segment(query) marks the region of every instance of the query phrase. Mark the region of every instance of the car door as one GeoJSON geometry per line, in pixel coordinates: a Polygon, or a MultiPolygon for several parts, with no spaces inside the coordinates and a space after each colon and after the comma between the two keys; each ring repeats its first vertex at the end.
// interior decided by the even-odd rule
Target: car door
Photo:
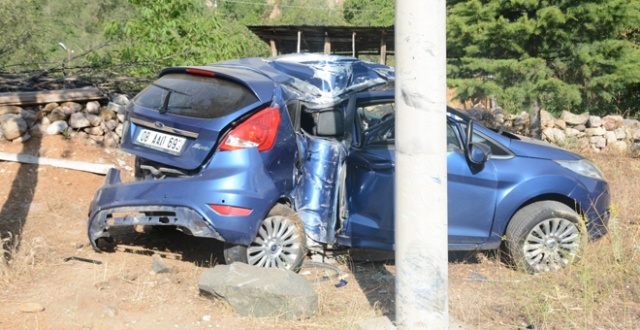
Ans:
{"type": "Polygon", "coordinates": [[[346,161],[347,167],[345,184],[348,212],[346,224],[342,231],[344,235],[350,237],[351,246],[389,250],[393,249],[394,235],[394,190],[395,168],[394,109],[392,100],[381,103],[370,103],[357,106],[355,115],[356,129],[354,141],[357,146],[351,148],[346,161]]]}
{"type": "MultiPolygon", "coordinates": [[[[355,144],[347,158],[347,170],[345,183],[347,206],[348,210],[345,223],[338,235],[348,237],[351,245],[355,247],[386,249],[394,249],[394,236],[395,146],[395,135],[393,102],[388,100],[381,103],[367,103],[356,107],[354,119],[356,123],[355,144]]],[[[494,218],[497,192],[497,177],[494,161],[490,158],[481,169],[469,166],[464,150],[462,126],[456,122],[447,121],[448,211],[448,235],[450,247],[454,248],[483,243],[489,238],[494,218]]],[[[491,147],[491,142],[476,132],[472,141],[487,144],[491,147]]]]}
{"type": "MultiPolygon", "coordinates": [[[[448,120],[447,125],[447,155],[448,187],[448,236],[450,248],[455,249],[456,246],[473,245],[483,243],[489,238],[494,218],[498,183],[494,161],[490,158],[481,169],[470,166],[465,154],[462,139],[462,126],[456,122],[448,120]]],[[[486,144],[490,147],[491,142],[475,132],[472,142],[486,144]]]]}

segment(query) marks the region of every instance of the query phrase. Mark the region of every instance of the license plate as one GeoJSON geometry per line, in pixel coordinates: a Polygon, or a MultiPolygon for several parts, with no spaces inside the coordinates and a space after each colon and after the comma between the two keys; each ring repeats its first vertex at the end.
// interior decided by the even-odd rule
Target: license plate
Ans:
{"type": "Polygon", "coordinates": [[[171,154],[175,155],[179,155],[184,144],[186,140],[186,138],[171,135],[151,130],[142,129],[138,135],[136,140],[137,144],[138,144],[154,149],[171,154]]]}

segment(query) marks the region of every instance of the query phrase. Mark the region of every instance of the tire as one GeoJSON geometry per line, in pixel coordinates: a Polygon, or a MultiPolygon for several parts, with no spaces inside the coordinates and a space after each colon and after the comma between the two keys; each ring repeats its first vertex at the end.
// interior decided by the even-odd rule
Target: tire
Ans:
{"type": "Polygon", "coordinates": [[[581,217],[572,209],[566,205],[553,201],[544,201],[531,204],[519,210],[512,218],[506,230],[506,249],[515,265],[519,270],[530,273],[556,271],[577,260],[580,251],[584,244],[584,240],[581,230],[581,217]]]}
{"type": "Polygon", "coordinates": [[[270,210],[267,216],[261,223],[256,237],[250,246],[237,245],[225,243],[224,254],[226,263],[241,262],[260,267],[271,267],[291,270],[297,272],[301,267],[307,252],[305,231],[302,221],[292,209],[284,205],[279,204],[270,210]]]}

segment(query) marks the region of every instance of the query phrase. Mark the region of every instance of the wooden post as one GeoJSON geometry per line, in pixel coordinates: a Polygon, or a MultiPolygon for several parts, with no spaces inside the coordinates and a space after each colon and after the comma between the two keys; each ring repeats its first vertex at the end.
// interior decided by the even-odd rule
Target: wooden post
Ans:
{"type": "Polygon", "coordinates": [[[383,31],[380,41],[380,64],[386,65],[386,47],[387,49],[385,34],[383,31]]]}
{"type": "Polygon", "coordinates": [[[355,44],[356,32],[352,32],[352,57],[357,57],[356,54],[356,48],[355,44]]]}
{"type": "Polygon", "coordinates": [[[297,39],[297,53],[300,53],[301,51],[301,39],[302,31],[298,31],[297,36],[298,36],[297,39]]]}
{"type": "Polygon", "coordinates": [[[270,39],[270,43],[272,56],[277,56],[278,52],[277,51],[276,43],[274,39],[270,39]]]}
{"type": "Polygon", "coordinates": [[[327,31],[326,33],[325,31],[325,36],[324,53],[326,55],[330,55],[331,53],[331,45],[330,38],[327,31]]]}

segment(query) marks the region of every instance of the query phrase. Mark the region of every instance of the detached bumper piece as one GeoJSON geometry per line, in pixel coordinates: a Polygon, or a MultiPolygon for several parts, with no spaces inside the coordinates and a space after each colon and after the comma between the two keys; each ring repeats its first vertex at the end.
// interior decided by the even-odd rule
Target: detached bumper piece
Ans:
{"type": "Polygon", "coordinates": [[[100,251],[97,241],[102,238],[109,240],[111,236],[108,229],[112,227],[122,227],[142,225],[161,226],[176,226],[186,233],[198,237],[213,238],[221,241],[225,241],[220,234],[202,217],[192,209],[185,207],[159,206],[145,206],[141,207],[121,207],[102,210],[96,213],[89,222],[89,236],[91,244],[96,251],[100,251]]]}

